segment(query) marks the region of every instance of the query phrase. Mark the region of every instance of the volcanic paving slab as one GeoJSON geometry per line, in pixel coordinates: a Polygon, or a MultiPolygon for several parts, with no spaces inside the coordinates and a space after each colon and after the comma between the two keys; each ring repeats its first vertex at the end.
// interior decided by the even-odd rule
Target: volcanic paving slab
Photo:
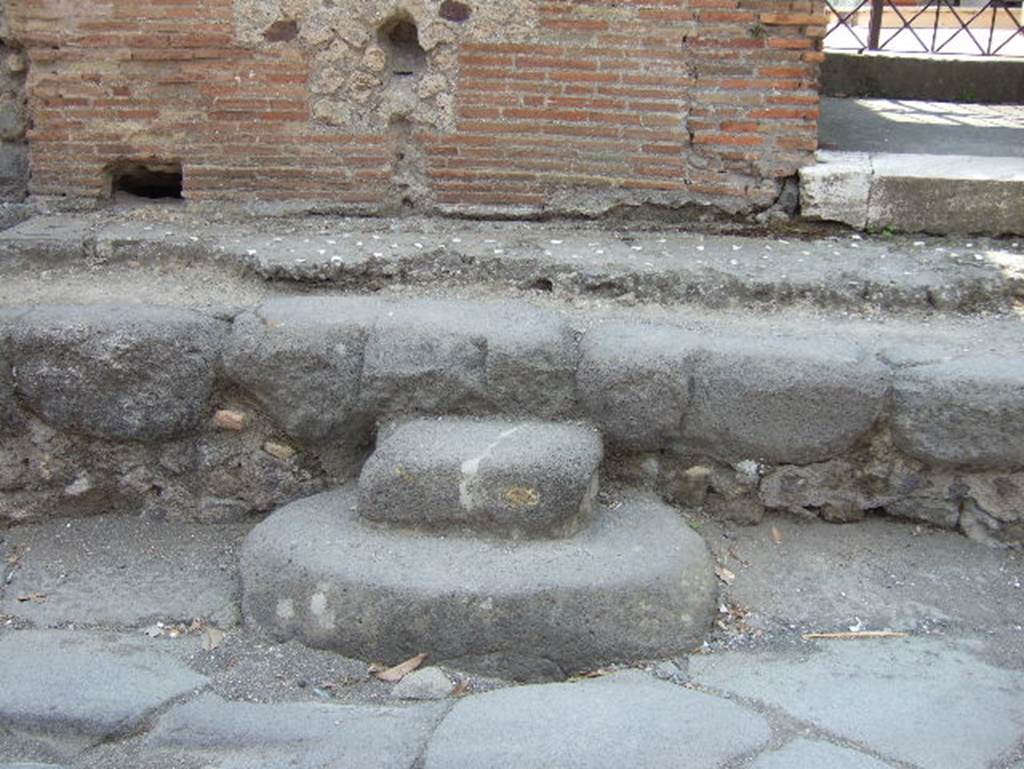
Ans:
{"type": "Polygon", "coordinates": [[[658,769],[713,769],[762,746],[771,736],[766,719],[732,703],[658,681],[633,670],[606,677],[577,683],[519,687],[485,694],[459,702],[443,722],[432,739],[425,758],[425,769],[541,769],[555,766],[564,769],[619,769],[630,766],[658,769]],[[716,724],[714,731],[704,728],[708,721],[716,724]]]}

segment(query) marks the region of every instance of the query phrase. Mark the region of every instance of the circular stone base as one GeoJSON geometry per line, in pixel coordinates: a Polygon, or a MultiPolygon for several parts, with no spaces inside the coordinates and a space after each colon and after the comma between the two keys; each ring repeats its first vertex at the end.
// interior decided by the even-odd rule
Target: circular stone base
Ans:
{"type": "Polygon", "coordinates": [[[630,496],[614,507],[599,506],[592,525],[570,539],[516,542],[460,535],[442,536],[368,523],[356,513],[357,494],[354,485],[304,499],[284,507],[251,531],[242,552],[243,610],[248,622],[264,627],[281,640],[292,639],[362,659],[392,663],[426,651],[434,661],[456,661],[500,675],[531,669],[550,675],[567,674],[618,661],[666,657],[688,652],[698,645],[710,625],[716,589],[709,554],[701,538],[669,507],[642,496],[630,496]]]}

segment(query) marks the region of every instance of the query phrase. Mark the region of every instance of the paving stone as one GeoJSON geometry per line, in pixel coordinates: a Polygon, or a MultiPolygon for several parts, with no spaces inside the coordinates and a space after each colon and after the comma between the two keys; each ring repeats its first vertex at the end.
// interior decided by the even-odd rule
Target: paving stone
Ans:
{"type": "Polygon", "coordinates": [[[586,413],[600,426],[608,441],[616,446],[636,450],[658,450],[681,439],[682,422],[690,403],[689,384],[699,339],[688,332],[664,326],[605,324],[587,333],[582,340],[577,378],[579,396],[586,413]]]}
{"type": "Polygon", "coordinates": [[[0,769],[69,769],[71,768],[63,765],[36,763],[4,763],[0,765],[0,769]]]}
{"type": "Polygon", "coordinates": [[[445,419],[413,421],[402,425],[380,440],[376,450],[365,464],[359,479],[359,515],[373,521],[405,524],[434,529],[466,527],[514,537],[562,536],[574,533],[590,519],[597,490],[597,471],[602,459],[601,437],[589,426],[552,423],[445,419]]]}
{"type": "Polygon", "coordinates": [[[338,438],[358,431],[359,416],[356,412],[365,343],[381,304],[378,300],[358,297],[289,297],[271,299],[252,312],[244,313],[236,318],[224,354],[224,367],[229,376],[258,397],[273,419],[292,436],[304,442],[313,443],[338,438]]]}
{"type": "Polygon", "coordinates": [[[893,437],[898,447],[915,457],[927,462],[986,469],[1013,469],[1024,464],[1024,363],[1019,356],[991,355],[974,355],[900,370],[895,380],[894,395],[893,437]]]}
{"type": "Polygon", "coordinates": [[[735,652],[694,656],[690,664],[690,673],[698,683],[771,705],[832,734],[865,745],[880,755],[930,769],[984,769],[1018,747],[1024,734],[1024,672],[993,667],[959,647],[932,639],[914,639],[823,643],[786,652],[749,653],[735,652]]]}
{"type": "Polygon", "coordinates": [[[438,667],[432,666],[410,673],[394,686],[391,693],[394,698],[412,700],[430,700],[443,699],[451,693],[454,685],[450,678],[438,667]]]}
{"type": "Polygon", "coordinates": [[[766,719],[731,702],[655,680],[634,670],[602,678],[575,683],[517,687],[474,696],[459,701],[441,724],[428,745],[424,769],[544,769],[557,766],[561,769],[618,769],[629,766],[672,769],[714,769],[764,745],[771,735],[766,719]]]}
{"type": "Polygon", "coordinates": [[[196,429],[204,415],[214,381],[223,335],[228,326],[220,321],[185,310],[142,305],[35,306],[7,329],[10,362],[15,373],[15,388],[34,411],[52,426],[102,438],[151,442],[182,436],[196,429]]]}
{"type": "Polygon", "coordinates": [[[412,767],[447,708],[444,704],[425,704],[403,707],[358,706],[306,703],[260,704],[226,701],[214,695],[205,695],[191,702],[174,707],[161,717],[147,741],[149,747],[220,754],[219,767],[265,767],[298,766],[304,769],[329,769],[342,766],[363,769],[405,769],[412,767]]]}
{"type": "Polygon", "coordinates": [[[572,538],[513,541],[475,536],[430,536],[365,522],[357,513],[357,491],[351,486],[291,503],[257,526],[245,541],[242,556],[243,610],[245,617],[282,640],[295,638],[315,647],[333,649],[351,657],[394,663],[424,651],[438,662],[490,656],[495,672],[508,673],[509,660],[529,660],[537,666],[555,666],[556,673],[584,670],[608,661],[668,657],[692,650],[709,625],[716,590],[704,542],[671,508],[644,496],[621,496],[613,507],[598,506],[593,523],[572,538]]]}
{"type": "Polygon", "coordinates": [[[13,631],[0,637],[0,727],[46,733],[55,737],[83,736],[99,740],[133,731],[155,710],[171,700],[205,686],[206,679],[188,669],[172,658],[135,643],[119,643],[95,635],[70,631],[13,631]]]}
{"type": "Polygon", "coordinates": [[[56,520],[9,529],[3,536],[17,560],[9,586],[0,596],[0,614],[15,616],[41,627],[62,624],[140,626],[158,621],[175,622],[200,618],[222,627],[237,624],[239,595],[236,550],[250,525],[209,525],[150,521],[116,516],[100,516],[82,520],[56,520]],[[42,600],[17,601],[18,597],[30,594],[43,595],[42,600]]]}
{"type": "Polygon", "coordinates": [[[882,762],[864,753],[830,744],[806,739],[796,739],[779,749],[763,754],[750,764],[749,769],[892,769],[891,765],[882,762]]]}
{"type": "Polygon", "coordinates": [[[691,406],[685,420],[684,443],[726,461],[757,460],[773,463],[803,464],[830,459],[849,450],[873,425],[881,413],[889,388],[890,370],[851,342],[824,338],[747,338],[712,339],[707,343],[694,374],[691,406]]]}

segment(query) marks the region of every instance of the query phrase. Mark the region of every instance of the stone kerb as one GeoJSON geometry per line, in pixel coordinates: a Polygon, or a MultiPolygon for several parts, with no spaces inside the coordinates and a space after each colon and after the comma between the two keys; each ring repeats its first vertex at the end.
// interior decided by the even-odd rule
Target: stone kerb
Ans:
{"type": "Polygon", "coordinates": [[[592,330],[582,341],[578,386],[583,408],[613,443],[633,450],[654,451],[671,448],[683,453],[705,454],[726,462],[750,460],[772,464],[804,464],[826,460],[849,452],[881,417],[890,388],[890,370],[853,343],[831,338],[699,338],[687,331],[666,327],[611,325],[592,330]]]}
{"type": "MultiPolygon", "coordinates": [[[[133,483],[183,510],[201,498],[201,510],[264,509],[349,476],[322,459],[341,445],[368,446],[376,423],[391,419],[444,414],[508,419],[591,420],[608,443],[611,460],[660,452],[735,466],[747,462],[799,475],[812,485],[841,473],[835,462],[855,464],[858,477],[882,472],[880,486],[853,507],[907,511],[922,508],[921,489],[932,488],[943,510],[925,519],[956,526],[962,515],[960,487],[1014,489],[989,517],[996,528],[1018,519],[1024,479],[1024,365],[1016,358],[942,351],[924,361],[887,363],[846,340],[806,337],[702,337],[673,326],[608,323],[586,332],[579,344],[565,317],[524,304],[364,297],[274,299],[237,317],[232,324],[190,311],[145,305],[38,307],[0,312],[0,430],[7,436],[0,448],[0,492],[22,519],[71,505],[76,489],[133,483]],[[233,402],[235,391],[244,394],[237,407],[246,412],[237,432],[212,430],[214,405],[233,402]],[[233,468],[243,468],[251,494],[228,480],[233,468]],[[108,462],[96,445],[115,447],[108,462]]],[[[700,494],[681,503],[701,505],[700,494]]]]}

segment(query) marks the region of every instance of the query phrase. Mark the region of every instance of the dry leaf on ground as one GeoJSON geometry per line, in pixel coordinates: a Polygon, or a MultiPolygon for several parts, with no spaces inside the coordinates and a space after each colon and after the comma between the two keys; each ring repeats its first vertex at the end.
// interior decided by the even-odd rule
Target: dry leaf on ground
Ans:
{"type": "Polygon", "coordinates": [[[782,532],[778,527],[772,526],[771,531],[771,537],[774,543],[779,544],[783,541],[783,536],[782,532]]]}
{"type": "Polygon", "coordinates": [[[724,566],[720,566],[715,569],[716,576],[724,583],[731,586],[734,582],[736,578],[736,574],[724,566]]]}
{"type": "Polygon", "coordinates": [[[375,673],[375,675],[379,680],[391,683],[396,683],[400,681],[407,675],[420,667],[427,657],[427,653],[421,653],[392,667],[375,673]]]}

